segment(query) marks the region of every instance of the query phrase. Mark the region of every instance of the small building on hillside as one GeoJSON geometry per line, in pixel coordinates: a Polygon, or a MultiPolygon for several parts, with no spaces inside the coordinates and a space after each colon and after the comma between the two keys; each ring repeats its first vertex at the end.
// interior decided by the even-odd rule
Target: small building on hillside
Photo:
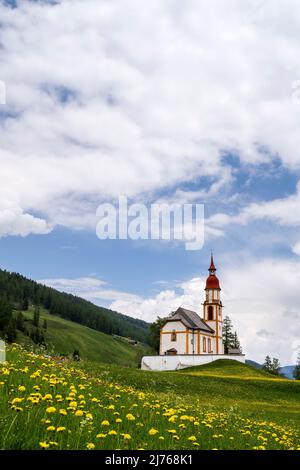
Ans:
{"type": "Polygon", "coordinates": [[[203,304],[203,313],[202,317],[193,311],[180,307],[174,312],[170,314],[160,332],[160,350],[158,356],[147,356],[142,359],[141,369],[156,370],[173,370],[181,368],[204,364],[220,358],[225,359],[234,359],[245,363],[245,356],[238,350],[230,351],[230,354],[224,354],[224,349],[222,336],[223,322],[223,305],[221,299],[221,289],[219,280],[217,276],[213,256],[211,256],[211,261],[209,269],[209,275],[206,281],[205,290],[205,300],[203,304]]]}

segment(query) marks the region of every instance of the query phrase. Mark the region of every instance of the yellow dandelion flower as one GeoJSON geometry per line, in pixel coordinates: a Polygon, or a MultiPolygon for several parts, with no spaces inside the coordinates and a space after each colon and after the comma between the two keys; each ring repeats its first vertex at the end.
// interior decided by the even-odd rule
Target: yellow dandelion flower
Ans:
{"type": "Polygon", "coordinates": [[[196,436],[192,435],[193,436],[188,437],[188,440],[193,442],[197,440],[196,436]]]}
{"type": "Polygon", "coordinates": [[[152,436],[156,435],[159,431],[153,428],[151,428],[148,433],[151,437],[152,436]]]}
{"type": "Polygon", "coordinates": [[[62,432],[66,430],[66,428],[62,426],[58,427],[57,427],[56,431],[58,432],[62,432]]]}
{"type": "Polygon", "coordinates": [[[54,407],[49,407],[46,409],[46,413],[50,413],[48,414],[55,413],[56,412],[56,408],[54,407]]]}
{"type": "Polygon", "coordinates": [[[103,420],[101,424],[103,426],[109,426],[110,424],[108,420],[103,420]]]}
{"type": "Polygon", "coordinates": [[[88,450],[92,450],[95,449],[95,445],[92,443],[88,443],[86,446],[86,447],[88,450]]]}
{"type": "Polygon", "coordinates": [[[55,431],[55,427],[53,426],[48,426],[47,431],[55,431]]]}
{"type": "Polygon", "coordinates": [[[98,438],[104,438],[108,435],[101,433],[100,433],[96,435],[96,438],[100,439],[98,438]]]}
{"type": "Polygon", "coordinates": [[[26,387],[24,386],[19,386],[18,389],[18,391],[22,392],[26,391],[26,387]]]}
{"type": "Polygon", "coordinates": [[[49,444],[46,442],[39,442],[40,447],[43,449],[45,449],[49,448],[49,444]]]}
{"type": "Polygon", "coordinates": [[[135,418],[133,414],[129,413],[126,415],[126,419],[130,421],[136,420],[135,419],[135,418]]]}
{"type": "Polygon", "coordinates": [[[114,430],[112,430],[107,433],[110,435],[117,435],[117,432],[114,430]]]}
{"type": "Polygon", "coordinates": [[[65,409],[61,409],[60,408],[59,413],[64,416],[67,415],[67,411],[65,409]]]}
{"type": "Polygon", "coordinates": [[[125,440],[131,440],[131,435],[129,434],[123,434],[124,441],[125,440]]]}
{"type": "Polygon", "coordinates": [[[82,410],[78,410],[75,412],[75,416],[80,417],[84,415],[84,414],[82,410]]]}

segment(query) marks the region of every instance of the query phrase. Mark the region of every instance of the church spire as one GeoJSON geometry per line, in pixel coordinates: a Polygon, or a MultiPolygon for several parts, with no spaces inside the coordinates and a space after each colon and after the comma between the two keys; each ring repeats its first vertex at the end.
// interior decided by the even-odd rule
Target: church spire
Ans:
{"type": "Polygon", "coordinates": [[[206,282],[206,290],[209,289],[216,289],[221,290],[220,287],[219,280],[216,275],[216,268],[214,262],[213,253],[211,253],[211,261],[209,269],[209,275],[206,282]]]}
{"type": "Polygon", "coordinates": [[[209,271],[210,275],[214,275],[216,271],[216,269],[214,263],[213,254],[211,251],[211,263],[209,269],[209,271]]]}

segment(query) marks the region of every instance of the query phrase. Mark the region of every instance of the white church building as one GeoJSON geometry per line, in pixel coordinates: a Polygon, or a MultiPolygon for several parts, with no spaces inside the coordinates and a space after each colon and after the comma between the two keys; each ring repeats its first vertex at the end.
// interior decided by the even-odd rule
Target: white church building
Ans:
{"type": "Polygon", "coordinates": [[[203,304],[203,316],[201,317],[195,312],[181,307],[170,314],[160,332],[160,350],[158,356],[149,356],[143,357],[141,367],[146,370],[172,370],[204,364],[219,359],[233,359],[241,362],[245,362],[245,356],[238,350],[229,350],[229,354],[224,354],[224,349],[222,335],[223,320],[220,282],[216,274],[216,270],[212,256],[205,288],[205,300],[203,304]]]}

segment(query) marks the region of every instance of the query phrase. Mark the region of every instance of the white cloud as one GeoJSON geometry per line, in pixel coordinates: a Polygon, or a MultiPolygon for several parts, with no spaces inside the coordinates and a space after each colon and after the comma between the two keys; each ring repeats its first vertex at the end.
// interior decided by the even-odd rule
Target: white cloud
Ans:
{"type": "Polygon", "coordinates": [[[0,190],[0,237],[11,235],[18,235],[24,237],[30,234],[48,234],[51,230],[51,226],[44,220],[29,213],[25,213],[20,206],[18,202],[8,197],[4,192],[0,190]]]}
{"type": "Polygon", "coordinates": [[[82,278],[70,279],[63,278],[53,279],[49,279],[39,280],[38,282],[63,292],[69,293],[97,303],[100,301],[114,301],[118,300],[126,302],[137,302],[142,300],[137,295],[115,290],[109,288],[106,282],[92,277],[80,277],[82,278]]]}
{"type": "MultiPolygon", "coordinates": [[[[11,10],[1,5],[1,80],[5,81],[7,92],[6,111],[16,117],[0,121],[1,143],[0,157],[1,171],[1,185],[14,193],[24,214],[41,213],[51,226],[59,224],[75,228],[92,227],[96,204],[104,198],[127,194],[133,196],[154,191],[205,175],[214,177],[211,194],[222,186],[224,170],[223,150],[233,150],[239,154],[243,162],[258,163],[279,155],[284,165],[294,169],[299,169],[300,121],[300,107],[291,99],[292,85],[300,76],[298,57],[300,10],[298,2],[220,0],[211,3],[192,0],[188,3],[154,0],[141,9],[139,1],[62,0],[58,5],[23,1],[18,9],[11,10]],[[260,148],[269,149],[270,153],[260,152],[260,148]],[[86,201],[76,206],[75,201],[86,201]]],[[[34,232],[44,233],[43,226],[34,232]]],[[[7,232],[19,233],[13,228],[7,232]]]]}
{"type": "Polygon", "coordinates": [[[261,219],[270,220],[276,222],[283,226],[294,227],[300,227],[300,183],[298,183],[296,193],[287,197],[266,202],[254,203],[250,204],[242,209],[237,215],[231,215],[219,213],[214,215],[206,222],[216,227],[224,227],[230,224],[244,224],[244,225],[253,220],[263,220],[261,219]]]}

